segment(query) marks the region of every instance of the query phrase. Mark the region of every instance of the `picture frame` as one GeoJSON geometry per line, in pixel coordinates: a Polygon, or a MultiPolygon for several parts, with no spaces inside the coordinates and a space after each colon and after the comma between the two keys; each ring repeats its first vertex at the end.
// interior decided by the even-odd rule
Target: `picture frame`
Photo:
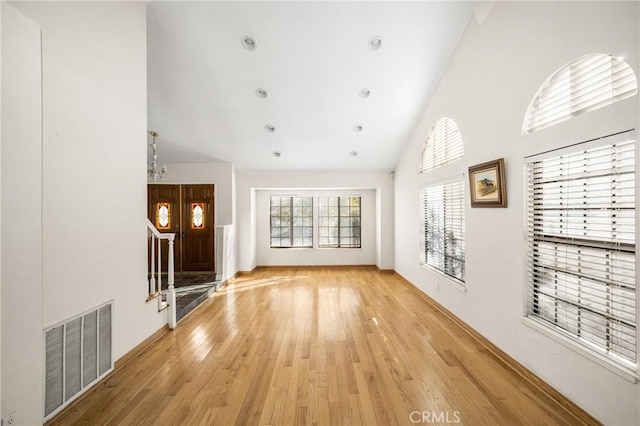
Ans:
{"type": "Polygon", "coordinates": [[[469,178],[471,207],[488,207],[507,208],[507,202],[506,185],[504,171],[504,158],[495,160],[469,167],[469,178]]]}

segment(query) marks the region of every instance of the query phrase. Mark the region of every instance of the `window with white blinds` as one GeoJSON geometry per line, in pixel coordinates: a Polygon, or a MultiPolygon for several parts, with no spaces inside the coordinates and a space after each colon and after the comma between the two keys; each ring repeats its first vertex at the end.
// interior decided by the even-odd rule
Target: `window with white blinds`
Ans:
{"type": "Polygon", "coordinates": [[[270,196],[270,248],[313,247],[313,197],[291,196],[270,196]]]}
{"type": "Polygon", "coordinates": [[[347,196],[345,197],[318,197],[318,247],[323,248],[361,248],[361,197],[357,196],[347,196]]]}
{"type": "Polygon", "coordinates": [[[606,54],[590,54],[576,59],[561,68],[548,78],[538,91],[530,104],[523,123],[522,134],[527,134],[556,124],[568,120],[574,116],[597,109],[637,94],[637,82],[635,74],[629,65],[622,59],[606,54]]]}
{"type": "Polygon", "coordinates": [[[464,283],[465,271],[465,208],[464,181],[460,180],[443,184],[426,187],[421,190],[423,236],[422,234],[423,249],[421,256],[421,264],[434,268],[459,281],[464,283]]]}
{"type": "Polygon", "coordinates": [[[568,153],[553,152],[530,159],[527,165],[528,241],[527,250],[528,266],[527,315],[560,332],[589,348],[594,349],[627,368],[634,368],[636,361],[636,286],[635,263],[635,138],[633,131],[570,147],[568,153]]]}
{"type": "Polygon", "coordinates": [[[423,173],[443,165],[459,159],[463,157],[464,151],[462,137],[459,129],[454,120],[445,117],[438,120],[432,127],[424,143],[422,151],[419,169],[419,173],[423,173]]]}

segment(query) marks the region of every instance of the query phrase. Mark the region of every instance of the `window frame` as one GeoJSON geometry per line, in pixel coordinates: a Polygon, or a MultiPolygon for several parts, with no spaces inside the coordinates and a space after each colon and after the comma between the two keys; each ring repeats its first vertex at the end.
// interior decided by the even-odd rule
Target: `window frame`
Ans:
{"type": "Polygon", "coordinates": [[[305,249],[314,248],[314,196],[282,195],[275,195],[271,194],[269,197],[269,245],[270,249],[305,249]],[[288,226],[279,226],[275,227],[279,229],[289,229],[289,236],[284,238],[281,231],[279,237],[274,237],[274,223],[274,219],[278,219],[282,221],[282,207],[288,207],[289,213],[289,222],[288,226]],[[300,215],[294,215],[294,199],[301,199],[301,204],[300,208],[310,208],[311,212],[311,216],[302,214],[300,215]],[[311,245],[295,245],[295,228],[300,228],[303,235],[300,237],[303,241],[307,238],[311,239],[311,245]],[[280,205],[276,206],[280,209],[279,215],[274,216],[273,212],[274,206],[273,202],[275,197],[280,200],[280,205]],[[281,244],[285,238],[289,239],[291,245],[273,245],[274,238],[280,239],[281,244]],[[311,218],[311,225],[295,225],[295,219],[299,218],[304,224],[305,218],[311,218]],[[311,236],[304,236],[304,229],[311,229],[311,236]],[[282,206],[282,199],[288,199],[288,206],[282,206]],[[311,206],[304,205],[306,199],[310,200],[311,206]]]}
{"type": "MultiPolygon", "coordinates": [[[[317,248],[322,249],[362,249],[362,196],[358,195],[338,196],[318,195],[318,208],[317,223],[318,235],[317,248]],[[347,215],[345,218],[359,217],[359,225],[356,227],[351,226],[347,227],[342,227],[342,221],[343,217],[341,214],[341,199],[348,198],[350,203],[348,207],[350,214],[352,209],[351,198],[358,198],[358,212],[357,216],[347,215]],[[337,199],[337,206],[338,211],[337,216],[326,215],[327,221],[328,223],[332,217],[337,217],[338,221],[338,226],[332,226],[329,224],[325,226],[321,224],[324,217],[321,213],[322,204],[321,199],[325,199],[329,201],[332,199],[337,199]],[[342,245],[341,229],[345,228],[357,228],[359,236],[358,239],[359,242],[357,246],[353,245],[342,245]],[[337,245],[328,244],[324,244],[321,242],[323,237],[322,235],[321,228],[326,228],[328,231],[332,228],[338,228],[337,242],[338,241],[337,245]]],[[[326,207],[328,209],[332,206],[329,202],[326,207]]],[[[352,234],[349,238],[353,240],[352,234]]],[[[326,238],[330,238],[329,234],[326,238]]]]}
{"type": "Polygon", "coordinates": [[[420,175],[430,172],[438,168],[464,158],[464,145],[460,129],[456,121],[449,117],[441,117],[432,125],[422,146],[419,163],[418,171],[420,175]],[[428,157],[431,157],[431,164],[425,164],[428,157]]]}
{"type": "MultiPolygon", "coordinates": [[[[526,157],[523,165],[525,174],[524,185],[525,196],[524,221],[526,233],[525,272],[525,287],[523,305],[523,323],[536,330],[567,346],[578,353],[591,359],[608,369],[631,381],[638,379],[638,351],[640,347],[638,341],[638,307],[637,286],[638,278],[634,271],[635,292],[634,293],[635,321],[634,325],[635,361],[631,361],[620,355],[611,354],[612,350],[606,349],[611,345],[610,341],[621,334],[614,329],[607,326],[605,342],[607,347],[599,347],[588,338],[582,338],[580,332],[575,333],[560,326],[551,323],[549,319],[532,311],[535,288],[534,279],[536,272],[534,271],[533,248],[535,240],[534,231],[529,231],[532,224],[532,215],[545,210],[532,207],[531,191],[534,191],[535,184],[531,179],[529,169],[531,164],[564,156],[566,157],[589,150],[599,149],[622,144],[626,141],[632,141],[634,163],[637,162],[637,134],[632,130],[568,146],[526,157]]],[[[583,245],[578,237],[563,237],[558,239],[558,245],[566,240],[565,244],[571,244],[585,251],[592,250],[594,245],[606,254],[617,244],[611,241],[602,242],[603,238],[597,239],[590,235],[583,245]]],[[[634,226],[633,260],[637,266],[638,255],[636,246],[637,226],[635,219],[637,215],[637,176],[633,180],[634,206],[633,210],[634,226]]],[[[588,328],[583,333],[592,333],[591,327],[582,325],[578,316],[577,330],[588,328]]],[[[606,176],[616,183],[615,167],[606,176]]],[[[579,280],[589,280],[588,276],[580,273],[579,280]]],[[[556,263],[555,269],[543,265],[546,271],[560,268],[556,263]]],[[[575,328],[566,317],[567,328],[575,328]]],[[[592,235],[596,232],[585,227],[592,235]]],[[[637,169],[634,165],[634,177],[637,173],[637,169]]],[[[601,300],[608,300],[603,295],[601,300]]],[[[610,302],[599,302],[603,305],[610,302]]],[[[607,262],[607,268],[612,267],[607,262]]],[[[578,180],[573,177],[572,182],[578,180]]],[[[586,307],[593,309],[593,305],[586,307]]],[[[543,235],[542,239],[549,237],[543,235]]],[[[624,251],[629,251],[627,246],[624,251]]]]}
{"type": "MultiPolygon", "coordinates": [[[[466,292],[466,283],[465,279],[466,273],[466,188],[465,178],[460,178],[450,179],[430,183],[423,185],[419,188],[420,230],[420,266],[436,273],[440,275],[460,291],[466,292]],[[434,188],[442,188],[443,194],[443,204],[445,195],[446,187],[454,184],[459,185],[458,192],[459,197],[457,208],[461,209],[460,226],[457,230],[461,231],[462,237],[462,277],[459,278],[436,266],[429,263],[427,257],[427,230],[426,215],[427,209],[425,197],[425,191],[434,188]]],[[[442,240],[443,248],[441,255],[443,256],[442,263],[447,263],[446,254],[447,249],[446,244],[449,240],[445,238],[442,240]]],[[[451,222],[451,218],[447,218],[445,211],[442,218],[445,226],[447,222],[451,222]]],[[[448,232],[447,228],[443,226],[442,233],[448,232]]]]}
{"type": "Polygon", "coordinates": [[[582,114],[594,111],[628,98],[635,96],[638,92],[637,78],[631,66],[621,58],[605,53],[591,53],[573,59],[553,72],[536,91],[529,104],[522,123],[521,135],[528,135],[564,122],[582,114]]]}

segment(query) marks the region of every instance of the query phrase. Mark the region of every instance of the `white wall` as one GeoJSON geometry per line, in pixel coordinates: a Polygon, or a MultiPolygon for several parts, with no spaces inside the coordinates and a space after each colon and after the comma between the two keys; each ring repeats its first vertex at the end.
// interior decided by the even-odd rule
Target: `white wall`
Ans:
{"type": "MultiPolygon", "coordinates": [[[[228,243],[227,255],[228,259],[225,272],[227,276],[223,278],[233,277],[238,270],[237,263],[238,256],[237,243],[237,229],[234,225],[230,230],[229,237],[232,239],[228,243]]],[[[233,196],[232,201],[232,222],[235,226],[238,222],[237,203],[237,174],[234,166],[232,169],[232,192],[233,196]]]]}
{"type": "MultiPolygon", "coordinates": [[[[2,292],[1,265],[1,243],[0,245],[0,401],[2,401],[2,341],[1,324],[2,300],[1,296],[2,292]]],[[[2,171],[1,162],[2,128],[2,95],[1,83],[0,86],[0,177],[1,175],[1,169],[2,171]]],[[[2,38],[1,23],[0,26],[0,83],[2,78],[2,38]]],[[[1,209],[2,205],[1,196],[1,176],[0,179],[0,230],[1,228],[1,209]]],[[[2,15],[3,17],[2,9],[2,5],[0,5],[0,24],[2,21],[2,15]]],[[[0,409],[0,417],[2,413],[1,406],[0,409]]]]}
{"type": "Polygon", "coordinates": [[[234,267],[235,263],[234,259],[235,255],[234,250],[235,238],[232,225],[225,225],[221,226],[216,226],[215,235],[215,249],[215,264],[216,280],[224,282],[225,281],[232,277],[231,270],[235,274],[234,267]]]}
{"type": "Polygon", "coordinates": [[[153,303],[145,304],[147,292],[146,261],[146,14],[144,2],[24,2],[17,6],[43,27],[43,132],[44,327],[51,325],[109,300],[115,299],[114,324],[114,355],[116,360],[161,326],[165,318],[153,303]]]}
{"type": "MultiPolygon", "coordinates": [[[[13,4],[42,27],[43,89],[42,211],[43,241],[43,271],[42,298],[37,338],[42,341],[42,329],[109,300],[114,300],[114,356],[116,360],[166,323],[166,312],[157,313],[157,303],[145,303],[147,292],[146,183],[146,19],[145,4],[140,2],[24,2],[13,4]]],[[[28,391],[38,396],[38,404],[30,402],[24,413],[34,417],[30,424],[41,422],[42,350],[30,352],[16,345],[10,349],[27,360],[25,353],[36,355],[28,370],[37,372],[39,381],[28,391]]],[[[23,340],[32,336],[22,329],[23,340]]],[[[30,302],[38,304],[37,293],[30,302]]],[[[20,318],[27,317],[21,309],[20,318]]],[[[5,307],[9,300],[5,294],[5,307]]]]}
{"type": "Polygon", "coordinates": [[[604,52],[623,57],[639,76],[639,4],[635,2],[496,2],[481,24],[472,19],[424,116],[409,144],[396,172],[395,212],[396,270],[494,343],[597,418],[608,424],[640,424],[638,386],[522,323],[525,281],[524,260],[524,156],[632,128],[638,129],[638,96],[525,137],[521,136],[521,126],[527,107],[540,85],[557,69],[574,58],[593,52],[604,52]],[[467,201],[466,222],[466,293],[457,290],[439,275],[419,266],[419,222],[418,187],[433,181],[457,176],[469,166],[505,157],[509,207],[505,209],[471,209],[467,201]],[[450,116],[459,125],[464,141],[465,155],[463,160],[420,177],[417,172],[422,143],[431,125],[441,116],[450,116]]]}
{"type": "Polygon", "coordinates": [[[15,410],[19,424],[38,424],[42,418],[42,283],[43,279],[42,204],[41,161],[42,157],[41,74],[41,61],[40,30],[39,26],[4,1],[0,6],[2,10],[2,105],[2,207],[1,249],[2,253],[2,341],[2,418],[15,410]]]}
{"type": "MultiPolygon", "coordinates": [[[[168,173],[161,179],[155,183],[160,184],[193,183],[214,183],[215,197],[214,201],[215,207],[215,225],[233,225],[233,166],[231,163],[220,162],[218,163],[171,163],[167,164],[168,173]]],[[[161,160],[161,146],[158,150],[159,160],[161,160]]],[[[150,179],[148,183],[153,183],[150,179]]]]}
{"type": "MultiPolygon", "coordinates": [[[[368,264],[375,263],[380,269],[393,269],[393,181],[387,172],[369,172],[357,173],[326,171],[322,172],[265,172],[238,170],[236,174],[237,222],[236,230],[238,254],[238,271],[250,271],[260,264],[258,253],[258,233],[262,239],[264,237],[258,221],[264,220],[263,214],[258,212],[258,190],[314,190],[321,189],[344,190],[363,190],[370,189],[375,191],[375,213],[376,229],[382,230],[371,243],[375,244],[375,255],[372,262],[366,253],[359,260],[368,264]]],[[[337,260],[333,254],[318,258],[318,251],[313,251],[314,256],[294,259],[279,258],[276,262],[285,262],[289,265],[335,264],[337,260]]],[[[264,261],[276,261],[272,258],[266,258],[263,254],[264,261]]]]}
{"type": "Polygon", "coordinates": [[[274,190],[256,190],[256,257],[258,265],[364,265],[373,265],[377,264],[376,235],[376,194],[374,189],[362,189],[358,190],[339,191],[303,190],[290,191],[274,190]],[[270,197],[272,196],[291,195],[314,197],[314,248],[292,248],[284,249],[270,248],[270,197]],[[318,208],[317,199],[323,196],[361,196],[361,249],[318,248],[317,215],[318,208]]]}

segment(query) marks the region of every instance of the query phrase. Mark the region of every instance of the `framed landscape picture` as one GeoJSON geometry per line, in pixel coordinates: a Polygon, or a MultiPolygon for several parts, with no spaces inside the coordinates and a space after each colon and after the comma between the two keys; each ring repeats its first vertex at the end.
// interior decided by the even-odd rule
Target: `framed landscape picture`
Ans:
{"type": "Polygon", "coordinates": [[[507,207],[506,188],[504,173],[504,158],[469,167],[470,194],[471,202],[471,207],[507,207]]]}

